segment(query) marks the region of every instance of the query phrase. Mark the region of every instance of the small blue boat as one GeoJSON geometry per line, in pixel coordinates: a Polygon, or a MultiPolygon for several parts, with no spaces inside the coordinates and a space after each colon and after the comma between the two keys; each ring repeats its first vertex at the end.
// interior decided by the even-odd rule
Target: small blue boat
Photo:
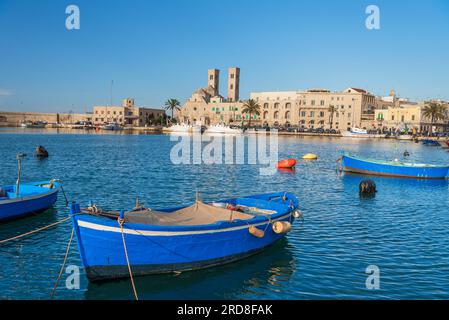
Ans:
{"type": "Polygon", "coordinates": [[[422,140],[422,144],[428,146],[440,146],[439,142],[438,141],[429,139],[424,139],[426,140],[422,140]]]}
{"type": "Polygon", "coordinates": [[[50,208],[54,204],[57,199],[57,195],[61,187],[60,183],[52,180],[53,181],[45,181],[29,183],[21,183],[19,186],[19,190],[17,190],[17,185],[0,186],[0,221],[10,220],[22,217],[28,215],[40,213],[50,208]]]}
{"type": "Polygon", "coordinates": [[[343,156],[341,159],[342,171],[363,174],[394,177],[425,179],[445,179],[449,178],[449,165],[442,166],[438,165],[407,163],[400,161],[386,161],[350,156],[343,156]]]}
{"type": "Polygon", "coordinates": [[[81,210],[78,204],[71,204],[71,212],[81,258],[89,280],[93,281],[129,277],[130,275],[124,250],[126,246],[128,256],[133,276],[194,270],[232,262],[249,256],[259,252],[283,237],[290,231],[294,219],[300,217],[298,200],[294,195],[287,193],[274,193],[233,199],[206,204],[198,200],[191,206],[154,211],[137,206],[134,210],[127,212],[108,212],[100,210],[94,206],[81,210]]]}

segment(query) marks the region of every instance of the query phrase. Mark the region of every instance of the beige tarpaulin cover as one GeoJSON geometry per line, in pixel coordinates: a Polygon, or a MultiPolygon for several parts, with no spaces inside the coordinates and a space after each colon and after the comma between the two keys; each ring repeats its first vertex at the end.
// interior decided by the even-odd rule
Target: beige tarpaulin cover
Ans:
{"type": "Polygon", "coordinates": [[[127,212],[125,215],[125,222],[146,224],[153,225],[176,226],[184,226],[199,225],[212,224],[219,221],[230,221],[236,219],[247,220],[253,218],[254,215],[247,214],[240,212],[214,206],[206,204],[200,201],[198,201],[191,206],[172,212],[164,213],[145,209],[138,211],[127,212]]]}

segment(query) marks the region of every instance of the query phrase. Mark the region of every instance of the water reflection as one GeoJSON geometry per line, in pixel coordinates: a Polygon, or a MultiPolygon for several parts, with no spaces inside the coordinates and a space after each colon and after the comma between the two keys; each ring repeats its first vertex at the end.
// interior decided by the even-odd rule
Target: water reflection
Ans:
{"type": "MultiPolygon", "coordinates": [[[[276,292],[289,282],[296,269],[296,264],[286,239],[282,239],[264,251],[253,256],[231,264],[195,271],[182,273],[178,275],[173,274],[148,276],[135,279],[140,299],[236,299],[246,295],[256,295],[262,297],[270,297],[270,292],[276,292]]],[[[132,291],[129,280],[120,280],[120,281],[100,283],[89,283],[85,296],[88,299],[132,299],[132,291]]]]}

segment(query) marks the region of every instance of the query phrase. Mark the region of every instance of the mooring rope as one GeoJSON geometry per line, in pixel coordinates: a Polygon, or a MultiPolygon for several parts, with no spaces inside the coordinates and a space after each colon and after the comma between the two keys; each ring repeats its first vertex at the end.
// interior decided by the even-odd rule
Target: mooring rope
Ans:
{"type": "Polygon", "coordinates": [[[67,221],[68,220],[72,218],[70,217],[68,217],[61,220],[46,226],[39,228],[23,234],[6,239],[2,240],[0,240],[0,245],[1,245],[8,242],[22,238],[26,236],[31,235],[44,230],[51,228],[67,221]]]}
{"type": "Polygon", "coordinates": [[[135,296],[135,300],[139,300],[133,277],[131,266],[129,260],[126,243],[124,235],[123,226],[124,220],[119,218],[118,221],[120,227],[122,238],[125,255],[125,256],[127,263],[129,273],[132,286],[134,295],[135,296]]]}
{"type": "Polygon", "coordinates": [[[70,238],[66,251],[63,263],[61,266],[61,268],[50,297],[53,298],[55,293],[61,277],[64,270],[65,265],[67,260],[70,248],[74,235],[74,228],[72,228],[72,230],[70,238]]]}

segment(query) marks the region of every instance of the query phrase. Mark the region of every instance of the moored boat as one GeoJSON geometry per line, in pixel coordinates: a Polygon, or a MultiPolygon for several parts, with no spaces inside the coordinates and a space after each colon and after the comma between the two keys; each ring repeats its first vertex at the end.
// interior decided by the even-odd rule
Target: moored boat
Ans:
{"type": "Polygon", "coordinates": [[[436,140],[428,139],[424,139],[423,141],[422,139],[422,144],[428,146],[440,146],[439,142],[436,140]]]}
{"type": "Polygon", "coordinates": [[[397,177],[423,179],[447,179],[449,176],[449,165],[440,165],[422,164],[403,162],[398,160],[392,161],[385,161],[344,155],[341,159],[341,171],[371,175],[397,177]]]}
{"type": "Polygon", "coordinates": [[[50,208],[54,204],[57,199],[57,195],[61,186],[59,182],[52,180],[48,181],[34,182],[20,184],[18,189],[16,185],[0,186],[0,221],[10,220],[22,217],[28,215],[40,213],[50,208]]]}
{"type": "Polygon", "coordinates": [[[287,193],[274,193],[233,199],[207,204],[197,200],[192,206],[158,210],[151,210],[140,207],[128,212],[105,212],[93,206],[83,210],[76,204],[72,204],[71,211],[81,257],[89,280],[93,281],[126,277],[130,277],[127,259],[124,253],[125,245],[133,276],[194,270],[232,262],[257,253],[283,237],[291,228],[291,223],[300,216],[298,200],[294,195],[287,193]]]}
{"type": "Polygon", "coordinates": [[[413,140],[413,136],[411,135],[405,134],[403,135],[397,135],[396,138],[398,140],[413,140]]]}
{"type": "Polygon", "coordinates": [[[188,133],[192,132],[193,128],[193,126],[188,124],[180,123],[182,124],[176,124],[169,127],[164,127],[163,130],[162,128],[163,132],[175,133],[173,132],[188,133]]]}
{"type": "Polygon", "coordinates": [[[385,138],[386,136],[386,134],[374,134],[368,133],[368,131],[364,129],[356,128],[358,127],[354,127],[349,131],[345,131],[340,134],[344,137],[357,138],[385,138]]]}
{"type": "Polygon", "coordinates": [[[48,181],[21,183],[21,160],[26,156],[23,154],[17,154],[18,166],[18,177],[15,185],[0,186],[0,221],[11,220],[27,215],[40,213],[50,208],[57,199],[57,196],[60,188],[62,188],[60,182],[55,179],[48,181]]]}
{"type": "Polygon", "coordinates": [[[108,123],[102,126],[101,129],[103,130],[112,131],[116,131],[124,129],[117,123],[115,123],[111,122],[113,123],[108,123]]]}
{"type": "Polygon", "coordinates": [[[203,133],[208,134],[243,134],[243,130],[238,128],[232,128],[229,126],[222,124],[218,124],[216,125],[212,125],[207,127],[206,131],[203,133]]]}
{"type": "Polygon", "coordinates": [[[47,122],[39,121],[28,121],[21,123],[21,127],[26,128],[45,128],[47,124],[47,122]]]}

